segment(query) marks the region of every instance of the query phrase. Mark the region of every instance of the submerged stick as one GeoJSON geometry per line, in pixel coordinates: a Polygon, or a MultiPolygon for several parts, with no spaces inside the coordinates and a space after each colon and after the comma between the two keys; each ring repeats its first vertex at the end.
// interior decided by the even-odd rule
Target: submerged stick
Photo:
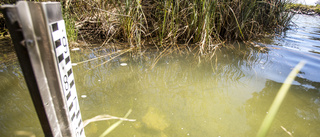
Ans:
{"type": "MultiPolygon", "coordinates": [[[[108,129],[103,132],[104,133],[99,136],[100,137],[104,137],[112,131],[124,121],[124,120],[121,119],[115,123],[108,128],[108,129]]],[[[132,109],[129,109],[129,110],[124,117],[125,118],[127,118],[130,114],[132,111],[132,109]]]]}
{"type": "Polygon", "coordinates": [[[268,112],[269,112],[266,116],[258,132],[257,137],[265,137],[274,119],[277,112],[289,89],[293,81],[298,73],[305,64],[305,61],[302,61],[297,65],[295,67],[290,73],[282,85],[279,91],[268,112]]]}
{"type": "Polygon", "coordinates": [[[292,133],[287,130],[287,129],[282,126],[279,126],[289,135],[291,136],[289,137],[293,137],[292,133]]]}
{"type": "Polygon", "coordinates": [[[137,120],[135,119],[130,119],[118,117],[113,116],[109,115],[100,115],[96,116],[92,118],[88,119],[83,122],[83,127],[84,127],[93,122],[102,121],[110,120],[114,120],[118,119],[120,120],[133,122],[137,120]]]}
{"type": "Polygon", "coordinates": [[[101,56],[94,58],[83,61],[75,63],[73,64],[77,64],[77,65],[88,62],[99,59],[105,57],[110,56],[117,53],[122,52],[120,51],[116,51],[118,52],[113,52],[106,55],[101,56]]]}
{"type": "Polygon", "coordinates": [[[125,51],[124,51],[117,55],[113,57],[112,57],[108,60],[94,67],[89,69],[90,70],[85,71],[87,72],[98,67],[103,65],[118,57],[124,54],[125,53],[126,53],[132,50],[133,48],[134,50],[134,47],[129,49],[125,51]]]}

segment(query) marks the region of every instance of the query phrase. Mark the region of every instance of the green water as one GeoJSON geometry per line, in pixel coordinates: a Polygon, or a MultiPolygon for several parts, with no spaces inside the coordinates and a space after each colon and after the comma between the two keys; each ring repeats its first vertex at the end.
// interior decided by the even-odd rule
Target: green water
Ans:
{"type": "MultiPolygon", "coordinates": [[[[283,103],[273,123],[268,136],[277,136],[281,137],[290,136],[320,136],[320,46],[320,29],[319,18],[311,18],[315,20],[312,28],[300,19],[295,21],[299,28],[291,30],[282,36],[270,39],[261,39],[258,44],[267,46],[269,50],[263,53],[251,48],[235,44],[235,49],[220,49],[211,60],[200,59],[191,55],[171,54],[164,56],[152,67],[159,54],[153,51],[147,52],[141,56],[129,53],[120,56],[109,62],[102,64],[111,58],[107,57],[73,66],[80,107],[83,121],[98,115],[109,115],[123,117],[132,108],[132,112],[128,118],[137,120],[133,122],[124,121],[107,136],[133,136],[140,137],[147,136],[162,137],[191,136],[195,137],[210,136],[214,137],[255,136],[276,94],[284,80],[296,64],[301,60],[306,60],[307,64],[298,75],[283,103]]],[[[0,136],[8,136],[29,135],[44,136],[38,121],[18,63],[1,63],[0,68],[0,136]]],[[[72,62],[75,63],[108,54],[114,50],[95,48],[71,52],[72,62]]],[[[110,120],[91,123],[85,127],[85,132],[88,137],[97,137],[118,120],[110,120]]],[[[309,22],[311,17],[307,16],[295,16],[309,22]]]]}
{"type": "MultiPolygon", "coordinates": [[[[275,59],[266,60],[270,55],[251,50],[251,57],[247,54],[240,53],[250,53],[248,50],[240,50],[237,55],[229,50],[225,50],[217,53],[217,62],[215,60],[208,61],[202,60],[200,64],[197,58],[175,55],[171,55],[160,60],[153,69],[150,69],[150,63],[157,55],[150,55],[150,61],[145,60],[146,57],[121,61],[123,59],[116,60],[104,66],[88,71],[91,68],[103,62],[105,60],[79,65],[74,67],[74,71],[76,75],[78,91],[79,95],[86,95],[86,98],[80,98],[80,102],[83,119],[87,119],[97,115],[106,114],[118,116],[122,116],[131,108],[133,111],[129,118],[136,119],[138,122],[125,122],[109,135],[112,136],[255,136],[258,129],[272,101],[281,85],[281,83],[266,78],[265,74],[271,74],[268,66],[275,65],[271,62],[279,60],[279,58],[275,59]],[[119,65],[124,62],[128,63],[126,67],[119,65]]],[[[281,127],[285,128],[295,136],[315,136],[320,135],[319,128],[319,110],[320,112],[319,86],[314,89],[307,89],[300,85],[293,85],[272,127],[269,135],[274,136],[287,136],[287,134],[281,127]]],[[[97,136],[100,134],[115,121],[110,121],[106,122],[99,122],[88,125],[85,129],[88,136],[97,136]]],[[[288,75],[289,71],[285,70],[272,73],[284,73],[278,75],[280,81],[288,75]]],[[[83,57],[82,52],[77,53],[83,57]]]]}

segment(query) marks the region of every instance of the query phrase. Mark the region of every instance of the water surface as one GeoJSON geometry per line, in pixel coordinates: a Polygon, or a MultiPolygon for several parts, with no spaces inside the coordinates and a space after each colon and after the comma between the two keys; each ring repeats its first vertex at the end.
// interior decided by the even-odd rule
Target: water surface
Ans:
{"type": "MultiPolygon", "coordinates": [[[[263,119],[268,112],[269,107],[281,85],[294,66],[304,59],[308,62],[296,78],[277,115],[268,135],[273,136],[290,136],[288,132],[294,136],[320,136],[320,23],[320,17],[314,16],[296,15],[294,19],[295,26],[279,37],[271,39],[262,39],[255,42],[260,45],[265,46],[269,49],[265,53],[237,43],[234,49],[222,49],[216,53],[212,60],[200,59],[190,55],[171,54],[164,56],[152,67],[159,54],[155,52],[147,52],[142,56],[131,54],[124,54],[117,58],[104,64],[111,57],[105,57],[98,60],[84,63],[73,67],[83,121],[98,115],[107,114],[122,117],[132,108],[132,112],[128,118],[137,120],[134,122],[124,122],[108,135],[111,136],[154,136],[158,137],[173,136],[255,136],[263,119]]],[[[22,131],[39,136],[43,136],[18,63],[2,63],[0,69],[1,84],[0,126],[0,136],[6,136],[16,135],[22,131]]],[[[73,63],[79,62],[104,55],[114,51],[108,49],[96,48],[77,51],[73,51],[71,55],[73,63]]],[[[98,136],[118,120],[111,120],[92,123],[85,127],[86,136],[98,136]]]]}

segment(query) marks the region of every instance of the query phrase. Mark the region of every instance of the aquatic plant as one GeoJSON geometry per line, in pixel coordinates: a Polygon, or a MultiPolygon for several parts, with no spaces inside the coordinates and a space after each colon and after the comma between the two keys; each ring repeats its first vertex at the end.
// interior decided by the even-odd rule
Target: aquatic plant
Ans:
{"type": "MultiPolygon", "coordinates": [[[[287,0],[196,0],[113,0],[106,1],[100,0],[82,0],[78,1],[66,0],[59,0],[62,4],[65,18],[67,25],[69,39],[76,40],[77,35],[82,40],[101,43],[118,42],[128,43],[132,46],[139,47],[149,45],[157,47],[177,46],[185,44],[191,44],[199,47],[201,54],[205,54],[206,52],[215,50],[218,44],[228,40],[241,40],[243,41],[268,34],[272,34],[281,31],[287,27],[292,17],[291,12],[285,12],[286,8],[287,0]]],[[[46,0],[37,0],[41,2],[46,0]]]]}
{"type": "Polygon", "coordinates": [[[76,16],[76,27],[79,31],[79,35],[85,39],[97,41],[98,38],[104,42],[127,42],[134,46],[142,46],[151,45],[163,47],[170,46],[177,46],[183,44],[193,44],[199,46],[201,53],[215,49],[216,44],[221,43],[227,40],[246,40],[265,35],[267,32],[272,34],[285,28],[289,22],[293,15],[288,12],[283,12],[286,10],[285,6],[288,2],[284,0],[199,0],[128,0],[114,1],[91,0],[87,1],[63,1],[64,5],[70,5],[68,13],[76,16]]]}
{"type": "Polygon", "coordinates": [[[63,16],[65,23],[66,30],[67,32],[67,36],[69,41],[77,41],[78,37],[78,33],[76,28],[75,30],[75,21],[74,17],[73,17],[69,14],[68,13],[68,9],[66,8],[64,8],[63,16]]]}
{"type": "MultiPolygon", "coordinates": [[[[290,73],[282,85],[277,94],[270,108],[269,109],[268,113],[263,121],[257,134],[257,137],[265,137],[269,129],[270,128],[274,118],[275,118],[276,114],[278,111],[291,85],[299,71],[300,71],[305,64],[305,61],[301,61],[300,63],[295,66],[295,67],[290,73]]],[[[285,131],[287,131],[286,130],[282,127],[285,131]]]]}

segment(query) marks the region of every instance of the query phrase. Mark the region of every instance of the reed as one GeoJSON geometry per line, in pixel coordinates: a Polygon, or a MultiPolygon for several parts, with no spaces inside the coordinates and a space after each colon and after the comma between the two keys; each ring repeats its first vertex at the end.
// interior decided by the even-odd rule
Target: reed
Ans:
{"type": "Polygon", "coordinates": [[[219,43],[231,40],[239,40],[244,41],[248,40],[271,33],[280,32],[286,28],[292,17],[291,12],[285,12],[289,0],[107,0],[61,0],[66,16],[65,21],[75,24],[69,28],[73,28],[78,31],[70,31],[70,36],[78,36],[79,39],[97,42],[119,42],[128,43],[132,46],[139,47],[149,45],[165,48],[168,46],[178,46],[182,44],[190,44],[198,46],[202,55],[209,51],[213,51],[219,43]]]}
{"type": "Polygon", "coordinates": [[[78,37],[78,33],[76,28],[75,30],[75,21],[74,17],[70,16],[72,15],[66,14],[68,13],[68,9],[65,8],[63,14],[64,12],[63,17],[65,21],[65,24],[67,36],[69,41],[77,41],[78,37]]]}

